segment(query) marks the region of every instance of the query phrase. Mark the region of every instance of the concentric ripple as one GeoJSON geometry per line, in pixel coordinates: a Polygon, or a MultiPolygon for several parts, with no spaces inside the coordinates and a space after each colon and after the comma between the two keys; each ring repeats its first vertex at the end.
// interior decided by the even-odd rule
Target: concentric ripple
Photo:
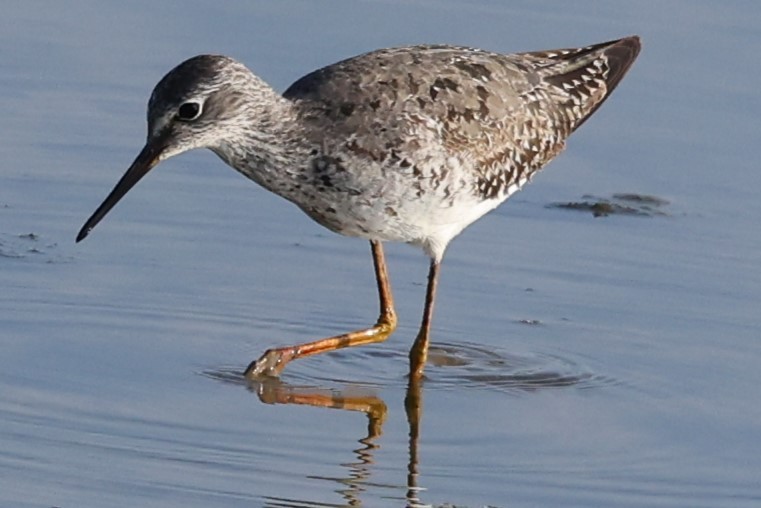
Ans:
{"type": "Polygon", "coordinates": [[[553,354],[533,353],[520,355],[505,353],[479,344],[465,343],[441,343],[430,346],[429,363],[435,366],[426,373],[430,380],[427,384],[447,389],[480,388],[492,388],[511,391],[532,391],[542,389],[572,387],[588,389],[617,383],[614,379],[595,373],[576,361],[553,354]]]}
{"type": "MultiPolygon", "coordinates": [[[[515,354],[507,353],[479,344],[461,342],[457,343],[437,343],[431,346],[425,377],[425,389],[430,390],[496,389],[516,393],[555,388],[566,388],[589,389],[618,384],[617,380],[595,372],[578,361],[555,354],[541,353],[515,354]]],[[[389,373],[399,370],[399,364],[406,363],[407,352],[398,352],[382,347],[377,348],[369,347],[361,350],[341,351],[302,361],[298,366],[290,366],[283,375],[283,381],[289,384],[304,386],[334,386],[338,384],[346,384],[393,388],[406,386],[406,375],[398,376],[389,373]],[[336,378],[335,372],[345,372],[347,377],[336,378]],[[349,371],[354,374],[354,379],[348,378],[349,371]],[[363,365],[361,372],[357,369],[357,365],[363,365]]],[[[260,383],[251,383],[244,378],[239,368],[224,367],[201,372],[206,377],[228,383],[253,386],[260,383]]]]}

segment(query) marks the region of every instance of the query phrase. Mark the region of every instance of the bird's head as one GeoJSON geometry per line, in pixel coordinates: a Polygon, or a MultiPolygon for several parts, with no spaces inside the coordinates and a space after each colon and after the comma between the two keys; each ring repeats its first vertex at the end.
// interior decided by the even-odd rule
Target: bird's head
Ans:
{"type": "Polygon", "coordinates": [[[83,226],[77,237],[77,241],[84,239],[90,231],[139,180],[161,161],[196,148],[209,148],[217,151],[247,128],[252,115],[256,115],[255,103],[249,99],[261,82],[242,64],[228,57],[216,55],[200,55],[185,61],[169,72],[155,87],[148,104],[148,134],[145,146],[109,195],[83,226]]]}

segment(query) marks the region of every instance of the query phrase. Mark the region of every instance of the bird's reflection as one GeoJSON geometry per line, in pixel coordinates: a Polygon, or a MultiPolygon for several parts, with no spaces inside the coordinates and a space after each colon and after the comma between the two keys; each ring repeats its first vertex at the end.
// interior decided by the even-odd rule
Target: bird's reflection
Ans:
{"type": "MultiPolygon", "coordinates": [[[[348,478],[339,478],[316,476],[311,477],[337,482],[343,485],[339,492],[345,500],[345,506],[363,506],[361,495],[369,484],[374,462],[373,453],[379,446],[376,442],[382,433],[382,426],[386,419],[388,409],[386,403],[375,394],[357,393],[349,389],[330,389],[290,385],[277,377],[248,381],[247,387],[257,395],[260,401],[267,404],[295,404],[350,411],[358,411],[364,413],[368,419],[366,435],[357,441],[363,445],[353,451],[358,459],[354,462],[341,464],[349,470],[348,478]]],[[[405,400],[405,406],[409,428],[409,452],[406,501],[409,507],[420,506],[418,480],[418,446],[420,423],[422,412],[421,380],[409,380],[405,400]]],[[[269,497],[270,506],[304,506],[303,500],[269,497]]]]}
{"type": "MultiPolygon", "coordinates": [[[[357,441],[362,445],[354,450],[356,461],[340,465],[349,471],[346,478],[311,476],[340,484],[339,492],[346,502],[342,506],[355,506],[363,504],[360,497],[367,488],[374,487],[407,492],[399,495],[409,507],[425,506],[419,497],[423,490],[420,485],[420,438],[423,409],[422,380],[410,379],[407,383],[404,404],[409,432],[406,486],[382,484],[371,480],[374,464],[374,455],[388,411],[386,403],[378,396],[367,389],[352,387],[337,389],[293,385],[278,378],[265,378],[249,381],[235,369],[204,373],[213,379],[245,386],[259,397],[260,401],[267,404],[295,404],[365,413],[367,420],[367,430],[357,441]]],[[[511,355],[473,342],[461,341],[453,344],[440,343],[430,350],[429,362],[437,367],[428,371],[425,379],[428,389],[455,386],[459,389],[496,390],[508,394],[524,394],[541,390],[574,387],[582,390],[618,383],[615,379],[596,373],[574,359],[550,354],[511,355]]],[[[268,506],[313,506],[308,501],[268,497],[268,506]]]]}
{"type": "Polygon", "coordinates": [[[408,445],[409,453],[407,483],[407,498],[408,506],[422,506],[418,494],[420,490],[418,485],[419,469],[419,446],[420,424],[422,416],[422,399],[421,380],[418,378],[410,378],[408,384],[405,400],[405,408],[409,430],[409,438],[408,445]]]}
{"type": "Polygon", "coordinates": [[[356,411],[364,413],[368,419],[367,436],[360,441],[370,443],[381,435],[382,425],[387,415],[387,407],[384,401],[373,394],[365,394],[353,393],[343,390],[290,385],[277,378],[263,378],[265,379],[248,381],[248,388],[257,394],[261,402],[268,404],[290,404],[305,405],[350,411],[356,411]]]}

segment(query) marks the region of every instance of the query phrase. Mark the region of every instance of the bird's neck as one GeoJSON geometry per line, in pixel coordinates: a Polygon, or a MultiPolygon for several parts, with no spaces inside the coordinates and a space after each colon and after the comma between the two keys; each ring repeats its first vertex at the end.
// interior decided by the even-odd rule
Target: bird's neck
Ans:
{"type": "Polygon", "coordinates": [[[288,192],[297,180],[302,168],[298,161],[306,161],[308,157],[308,150],[292,103],[267,86],[264,97],[262,89],[256,91],[259,104],[266,103],[265,107],[257,108],[246,123],[238,129],[233,130],[231,135],[212,150],[229,165],[245,176],[253,180],[269,190],[288,198],[288,192]]]}

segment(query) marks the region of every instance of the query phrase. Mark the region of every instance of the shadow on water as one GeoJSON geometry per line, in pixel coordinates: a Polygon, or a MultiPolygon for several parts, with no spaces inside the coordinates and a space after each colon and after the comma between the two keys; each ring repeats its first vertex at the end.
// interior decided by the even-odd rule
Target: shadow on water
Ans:
{"type": "MultiPolygon", "coordinates": [[[[575,362],[550,355],[523,356],[505,355],[474,344],[441,344],[431,348],[429,359],[430,365],[423,381],[407,379],[404,403],[408,428],[408,453],[406,495],[404,500],[407,507],[429,506],[420,499],[420,495],[425,489],[420,486],[419,449],[420,431],[423,412],[423,385],[429,390],[445,390],[454,387],[472,389],[493,388],[510,393],[531,392],[542,389],[574,387],[584,389],[615,383],[612,379],[586,372],[575,362]]],[[[346,502],[345,506],[363,506],[361,496],[371,482],[374,463],[374,452],[380,447],[379,440],[388,411],[386,402],[368,387],[328,388],[306,384],[293,384],[278,378],[246,379],[238,369],[222,368],[217,370],[205,371],[201,374],[217,381],[244,387],[257,396],[260,402],[267,404],[293,404],[365,413],[367,420],[366,434],[357,441],[362,445],[353,451],[357,461],[340,464],[349,471],[345,478],[314,476],[309,477],[342,484],[342,488],[336,491],[346,502]]],[[[266,506],[281,507],[295,507],[314,506],[310,501],[269,496],[266,506]]],[[[387,357],[387,353],[378,352],[379,356],[387,357]]]]}

